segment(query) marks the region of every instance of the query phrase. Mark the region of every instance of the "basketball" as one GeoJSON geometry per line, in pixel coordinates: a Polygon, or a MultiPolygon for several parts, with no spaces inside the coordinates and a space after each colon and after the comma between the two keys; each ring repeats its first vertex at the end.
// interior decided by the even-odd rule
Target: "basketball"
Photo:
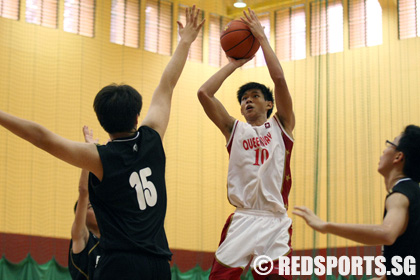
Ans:
{"type": "Polygon", "coordinates": [[[246,24],[239,20],[234,20],[228,23],[221,35],[220,40],[222,48],[228,57],[233,57],[231,58],[238,59],[249,58],[253,56],[258,50],[260,46],[259,42],[253,35],[250,29],[246,24]]]}

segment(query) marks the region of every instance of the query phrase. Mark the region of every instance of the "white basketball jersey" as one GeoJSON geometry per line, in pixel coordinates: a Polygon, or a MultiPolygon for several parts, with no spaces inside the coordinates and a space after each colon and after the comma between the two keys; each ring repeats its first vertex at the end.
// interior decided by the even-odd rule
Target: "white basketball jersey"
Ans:
{"type": "Polygon", "coordinates": [[[228,190],[228,197],[231,204],[239,208],[246,208],[286,213],[288,205],[288,197],[292,182],[290,170],[290,164],[291,152],[293,145],[293,140],[285,131],[277,117],[274,116],[261,126],[255,126],[236,120],[229,140],[227,144],[227,148],[230,155],[227,186],[228,190]]]}

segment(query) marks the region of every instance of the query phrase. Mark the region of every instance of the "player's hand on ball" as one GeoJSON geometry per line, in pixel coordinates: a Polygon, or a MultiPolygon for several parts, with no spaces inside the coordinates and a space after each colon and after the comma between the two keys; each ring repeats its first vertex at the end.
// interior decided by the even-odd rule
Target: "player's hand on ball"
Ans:
{"type": "Polygon", "coordinates": [[[230,57],[227,56],[228,61],[233,64],[238,68],[242,66],[246,63],[254,58],[254,56],[250,57],[251,58],[237,59],[230,57]]]}
{"type": "Polygon", "coordinates": [[[244,12],[243,10],[244,17],[241,17],[241,19],[250,29],[255,38],[256,38],[260,41],[265,37],[264,28],[261,24],[257,17],[257,16],[254,11],[249,8],[248,9],[248,15],[245,10],[244,12]]]}

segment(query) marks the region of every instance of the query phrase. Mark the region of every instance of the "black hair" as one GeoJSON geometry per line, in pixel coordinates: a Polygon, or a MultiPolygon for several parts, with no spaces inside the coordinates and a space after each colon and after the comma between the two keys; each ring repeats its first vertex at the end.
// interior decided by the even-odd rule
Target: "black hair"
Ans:
{"type": "Polygon", "coordinates": [[[273,107],[267,111],[267,118],[269,118],[272,113],[274,106],[274,101],[273,94],[272,90],[265,86],[265,85],[255,82],[249,82],[249,83],[242,85],[237,92],[237,98],[239,102],[240,103],[241,103],[242,97],[245,93],[247,91],[253,89],[259,89],[262,93],[264,95],[264,99],[267,101],[272,101],[273,103],[273,107]]]}
{"type": "Polygon", "coordinates": [[[122,85],[112,84],[107,86],[106,86],[99,91],[95,98],[93,106],[101,126],[110,134],[121,132],[129,132],[136,128],[136,118],[140,113],[142,106],[142,98],[138,91],[128,85],[122,85]]]}
{"type": "Polygon", "coordinates": [[[413,125],[408,125],[403,132],[398,145],[396,149],[404,154],[404,162],[403,173],[408,177],[412,179],[418,183],[420,182],[420,127],[413,125]]]}
{"type": "Polygon", "coordinates": [[[78,203],[78,199],[75,203],[74,208],[74,212],[75,214],[77,207],[78,203]]]}

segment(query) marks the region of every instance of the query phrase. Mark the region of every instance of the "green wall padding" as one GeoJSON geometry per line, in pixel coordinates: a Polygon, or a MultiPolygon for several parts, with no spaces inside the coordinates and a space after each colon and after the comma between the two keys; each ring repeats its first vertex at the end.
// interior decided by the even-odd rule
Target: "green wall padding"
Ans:
{"type": "Polygon", "coordinates": [[[61,266],[53,259],[48,262],[44,264],[39,264],[33,260],[29,254],[24,260],[17,264],[10,262],[6,259],[4,257],[0,259],[0,280],[66,280],[71,280],[71,278],[67,268],[61,266]]]}
{"type": "MultiPolygon", "coordinates": [[[[0,260],[0,280],[71,280],[71,278],[67,267],[63,267],[58,264],[54,258],[45,264],[39,264],[29,255],[21,262],[17,264],[9,262],[6,258],[2,257],[0,260]]],[[[210,270],[203,271],[201,267],[198,266],[184,273],[179,270],[177,266],[173,266],[171,269],[172,276],[172,280],[206,280],[209,278],[210,270]]],[[[352,276],[347,278],[342,276],[334,277],[336,276],[327,276],[325,280],[355,280],[359,278],[352,276]]],[[[252,274],[249,270],[245,275],[241,277],[241,280],[253,280],[252,274]]],[[[319,278],[313,275],[310,280],[318,280],[319,278]]],[[[368,279],[365,275],[359,279],[364,280],[368,279]]],[[[294,277],[297,280],[300,278],[294,277]]]]}

